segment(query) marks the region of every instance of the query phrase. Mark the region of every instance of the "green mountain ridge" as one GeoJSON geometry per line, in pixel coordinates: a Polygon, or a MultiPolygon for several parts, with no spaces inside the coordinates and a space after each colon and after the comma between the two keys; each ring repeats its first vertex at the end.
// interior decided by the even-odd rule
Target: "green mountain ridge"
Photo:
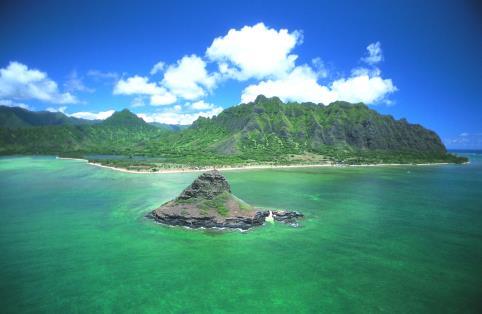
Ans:
{"type": "Polygon", "coordinates": [[[98,120],[90,120],[70,117],[60,112],[54,112],[44,111],[34,112],[18,107],[14,107],[0,106],[0,127],[9,128],[16,128],[40,126],[57,125],[90,125],[101,122],[98,120]]]}
{"type": "MultiPolygon", "coordinates": [[[[446,153],[446,149],[435,132],[428,130],[417,124],[409,124],[405,119],[397,120],[390,116],[381,115],[361,103],[355,104],[339,101],[326,106],[318,105],[311,103],[290,103],[284,104],[278,97],[268,98],[259,95],[255,102],[230,108],[211,119],[210,123],[216,125],[232,134],[232,138],[218,145],[217,149],[222,152],[235,152],[240,149],[262,149],[267,146],[281,144],[285,148],[295,150],[302,149],[317,152],[321,152],[329,147],[336,147],[344,149],[373,150],[418,151],[440,154],[446,153]]],[[[198,129],[203,127],[202,119],[196,122],[193,127],[198,129]]]]}
{"type": "Polygon", "coordinates": [[[191,165],[240,164],[258,162],[291,163],[303,163],[340,162],[344,163],[425,162],[462,162],[466,160],[448,153],[437,134],[417,124],[410,124],[405,119],[397,120],[390,116],[382,115],[360,103],[335,102],[327,106],[310,103],[284,103],[277,97],[267,98],[261,95],[253,102],[228,108],[217,116],[210,118],[199,118],[188,128],[178,131],[163,127],[153,126],[126,109],[116,113],[97,125],[74,125],[46,126],[12,129],[0,127],[0,154],[46,154],[79,155],[92,153],[99,154],[138,155],[162,159],[164,163],[175,163],[191,165]]]}
{"type": "Polygon", "coordinates": [[[127,109],[123,109],[122,111],[114,112],[112,115],[101,122],[101,125],[115,127],[132,127],[151,128],[153,127],[142,119],[127,109]]]}
{"type": "MultiPolygon", "coordinates": [[[[13,129],[18,128],[23,128],[39,126],[60,125],[90,125],[99,124],[103,122],[102,120],[91,120],[71,117],[61,112],[37,111],[30,111],[23,108],[3,106],[0,105],[0,127],[13,129]]],[[[153,122],[147,124],[155,126],[161,129],[173,131],[179,131],[189,127],[186,125],[179,125],[167,124],[154,122],[153,122]]],[[[125,108],[123,111],[114,113],[116,116],[115,120],[121,119],[128,114],[125,113],[121,116],[117,115],[124,111],[131,112],[125,108]]],[[[130,119],[135,124],[140,124],[135,122],[139,117],[131,113],[134,117],[130,119]]],[[[112,121],[111,117],[107,118],[112,121]]]]}
{"type": "Polygon", "coordinates": [[[191,125],[189,125],[169,124],[157,122],[150,122],[149,124],[159,128],[167,130],[176,132],[181,131],[188,128],[191,125]]]}

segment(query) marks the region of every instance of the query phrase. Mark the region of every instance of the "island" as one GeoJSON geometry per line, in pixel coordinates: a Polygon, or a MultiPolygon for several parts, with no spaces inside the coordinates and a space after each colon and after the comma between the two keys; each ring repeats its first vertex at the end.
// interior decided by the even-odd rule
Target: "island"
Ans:
{"type": "Polygon", "coordinates": [[[127,109],[116,112],[104,120],[86,120],[70,117],[58,112],[34,112],[19,108],[0,106],[0,155],[53,155],[70,158],[79,158],[87,160],[93,165],[136,172],[203,171],[212,169],[301,166],[327,166],[423,164],[466,163],[468,158],[449,153],[436,133],[417,124],[413,124],[404,119],[397,120],[391,116],[381,114],[362,103],[352,103],[337,101],[327,105],[310,103],[283,102],[277,97],[268,98],[260,94],[255,101],[232,106],[210,118],[199,117],[191,126],[177,126],[148,123],[127,109]]]}
{"type": "Polygon", "coordinates": [[[261,226],[267,221],[276,221],[288,224],[292,226],[298,226],[298,219],[304,215],[296,211],[278,210],[263,210],[253,207],[232,194],[230,185],[224,176],[218,170],[212,170],[203,173],[175,199],[167,202],[158,208],[149,213],[147,217],[165,225],[178,226],[182,226],[192,228],[210,228],[233,229],[247,230],[257,226],[261,226]]]}

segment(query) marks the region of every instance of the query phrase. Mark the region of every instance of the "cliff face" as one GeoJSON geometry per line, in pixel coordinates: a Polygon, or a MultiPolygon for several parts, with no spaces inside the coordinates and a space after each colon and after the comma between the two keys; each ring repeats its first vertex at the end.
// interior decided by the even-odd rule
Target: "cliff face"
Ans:
{"type": "MultiPolygon", "coordinates": [[[[303,163],[310,156],[316,155],[315,160],[329,160],[339,163],[391,163],[464,162],[468,159],[448,154],[438,135],[417,124],[411,124],[404,120],[395,120],[392,116],[382,115],[362,104],[352,104],[345,102],[336,102],[327,106],[310,103],[282,103],[278,97],[269,98],[258,96],[256,101],[228,108],[213,118],[200,118],[190,127],[177,132],[151,125],[127,110],[114,113],[110,118],[92,125],[44,125],[12,128],[8,125],[23,125],[24,121],[0,114],[0,155],[11,154],[58,154],[79,155],[90,154],[125,155],[138,155],[160,157],[172,163],[208,165],[242,163],[252,161],[290,163],[295,159],[303,163]]],[[[38,115],[24,110],[24,116],[38,115]]]]}
{"type": "MultiPolygon", "coordinates": [[[[264,223],[270,212],[257,209],[239,199],[231,194],[231,190],[229,184],[224,176],[217,171],[213,170],[202,174],[175,199],[164,204],[150,213],[148,217],[164,224],[171,225],[184,226],[194,228],[233,228],[246,230],[264,223]]],[[[279,221],[296,225],[296,218],[302,217],[301,213],[284,211],[272,211],[273,219],[279,221]]]]}
{"type": "Polygon", "coordinates": [[[225,177],[215,170],[206,172],[201,175],[188,187],[178,196],[177,200],[186,200],[198,198],[211,200],[220,195],[224,193],[231,193],[230,186],[225,177]]]}
{"type": "Polygon", "coordinates": [[[273,145],[277,142],[287,147],[320,151],[327,147],[352,149],[353,150],[369,150],[422,152],[430,154],[445,154],[446,150],[437,134],[417,124],[411,124],[404,120],[396,120],[390,116],[381,115],[362,104],[352,104],[345,102],[336,102],[326,106],[309,103],[283,103],[277,97],[269,98],[259,95],[255,102],[229,108],[210,120],[205,119],[193,127],[200,129],[207,128],[210,123],[230,133],[230,138],[217,146],[218,151],[230,153],[248,150],[252,147],[260,144],[273,145]]]}

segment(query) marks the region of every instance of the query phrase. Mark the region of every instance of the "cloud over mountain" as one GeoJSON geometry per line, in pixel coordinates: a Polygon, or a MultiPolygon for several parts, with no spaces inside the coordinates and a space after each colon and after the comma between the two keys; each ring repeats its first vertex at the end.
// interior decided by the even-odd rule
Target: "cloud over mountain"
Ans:
{"type": "Polygon", "coordinates": [[[60,92],[58,88],[58,84],[54,81],[50,79],[46,73],[36,69],[30,69],[25,65],[19,62],[13,61],[6,67],[0,69],[0,97],[15,100],[37,100],[50,103],[63,104],[70,104],[78,102],[77,98],[69,92],[60,92]]]}
{"type": "Polygon", "coordinates": [[[159,85],[158,83],[150,82],[148,77],[143,77],[136,75],[125,79],[121,79],[115,84],[113,92],[114,95],[150,95],[150,103],[155,106],[160,105],[168,105],[174,103],[176,100],[176,96],[171,93],[165,88],[159,85]]]}
{"type": "MultiPolygon", "coordinates": [[[[211,116],[221,111],[221,106],[212,104],[210,97],[215,95],[219,87],[228,85],[231,80],[240,90],[240,102],[251,102],[260,94],[270,97],[277,96],[284,101],[309,102],[328,104],[337,100],[375,104],[389,101],[388,96],[398,90],[391,79],[383,77],[378,65],[384,58],[381,43],[375,42],[368,45],[365,54],[359,59],[362,65],[351,69],[348,76],[339,71],[329,71],[321,57],[312,58],[310,63],[301,63],[294,50],[303,44],[303,31],[269,27],[261,23],[231,29],[215,38],[205,50],[205,55],[187,54],[171,63],[160,61],[152,65],[148,73],[117,74],[117,72],[103,72],[96,70],[89,70],[86,77],[91,79],[90,83],[103,81],[103,84],[112,85],[112,94],[131,97],[129,101],[134,108],[145,107],[146,103],[152,106],[165,106],[163,110],[151,114],[151,119],[168,123],[175,121],[184,123],[198,116],[211,116]]],[[[83,77],[74,70],[69,75],[67,81],[63,84],[65,91],[60,91],[56,82],[49,78],[46,73],[18,62],[11,62],[7,67],[0,69],[0,99],[5,103],[26,105],[18,101],[31,100],[61,105],[80,103],[73,93],[80,92],[93,94],[96,90],[84,84],[83,77]]],[[[82,110],[78,114],[89,118],[104,117],[103,111],[98,113],[82,110]]]]}
{"type": "Polygon", "coordinates": [[[276,77],[283,76],[294,68],[297,55],[291,53],[294,47],[302,43],[302,33],[298,31],[289,32],[286,28],[278,30],[266,27],[262,22],[252,26],[245,26],[239,30],[231,28],[225,36],[215,38],[210,47],[207,48],[206,55],[210,61],[218,62],[220,74],[240,80],[252,78],[260,79],[268,77],[276,77]]]}
{"type": "MultiPolygon", "coordinates": [[[[268,97],[277,96],[284,101],[289,101],[322,103],[326,105],[338,100],[353,102],[363,102],[367,104],[374,104],[383,100],[390,94],[397,90],[391,79],[385,79],[381,77],[381,71],[377,68],[370,69],[364,68],[357,68],[353,69],[351,75],[347,77],[342,77],[331,81],[326,84],[320,84],[320,79],[327,76],[324,68],[317,71],[311,67],[305,64],[294,68],[290,73],[283,77],[271,80],[265,80],[258,83],[249,85],[242,91],[241,100],[243,102],[253,101],[258,95],[262,94],[268,97]]],[[[381,44],[378,42],[368,46],[369,55],[367,57],[371,65],[381,61],[383,57],[381,54],[381,44]]],[[[317,58],[313,64],[319,68],[321,60],[317,58]]]]}
{"type": "Polygon", "coordinates": [[[216,76],[213,74],[208,74],[206,67],[206,63],[199,57],[193,54],[189,56],[185,56],[172,65],[168,66],[164,74],[162,85],[166,87],[172,93],[184,99],[191,100],[199,99],[207,94],[206,90],[210,90],[216,86],[216,76]]]}

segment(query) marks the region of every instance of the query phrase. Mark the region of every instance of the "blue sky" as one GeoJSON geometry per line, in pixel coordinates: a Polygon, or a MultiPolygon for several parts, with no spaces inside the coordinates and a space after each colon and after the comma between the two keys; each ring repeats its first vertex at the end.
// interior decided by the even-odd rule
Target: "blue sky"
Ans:
{"type": "Polygon", "coordinates": [[[34,110],[59,110],[71,115],[88,118],[104,118],[114,110],[128,108],[146,119],[172,123],[188,123],[200,115],[208,116],[219,113],[221,109],[252,99],[258,93],[280,96],[283,100],[327,102],[337,99],[365,102],[378,111],[421,124],[437,132],[449,147],[482,148],[482,7],[475,1],[346,1],[258,1],[209,1],[203,2],[117,1],[3,1],[0,7],[0,104],[26,106],[34,110]]]}

